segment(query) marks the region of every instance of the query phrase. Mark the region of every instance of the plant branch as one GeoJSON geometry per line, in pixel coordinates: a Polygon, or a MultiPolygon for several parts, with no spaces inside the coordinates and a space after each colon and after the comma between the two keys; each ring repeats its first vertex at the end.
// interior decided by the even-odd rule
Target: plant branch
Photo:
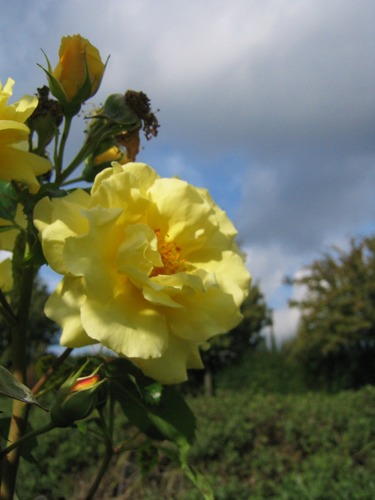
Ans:
{"type": "MultiPolygon", "coordinates": [[[[21,263],[15,274],[16,298],[18,300],[17,323],[13,328],[12,337],[12,370],[15,377],[23,384],[27,385],[26,369],[27,359],[27,329],[35,271],[34,267],[30,266],[22,267],[21,263]]],[[[19,459],[19,449],[17,448],[10,452],[4,459],[2,466],[2,470],[1,499],[12,499],[14,495],[19,459]]],[[[8,436],[8,442],[15,443],[21,439],[25,431],[29,409],[27,404],[14,400],[12,415],[8,436]]],[[[25,241],[21,238],[15,247],[14,254],[14,261],[16,264],[22,262],[25,249],[25,241]]]]}
{"type": "Polygon", "coordinates": [[[46,372],[39,380],[34,386],[32,389],[32,393],[35,395],[38,395],[38,393],[42,388],[47,381],[56,371],[62,364],[67,358],[70,354],[72,352],[73,348],[68,348],[64,350],[64,351],[54,362],[48,369],[46,372]]]}
{"type": "Polygon", "coordinates": [[[1,458],[10,453],[17,448],[26,442],[30,439],[36,437],[49,431],[55,428],[51,421],[45,426],[30,432],[22,436],[18,441],[14,442],[6,448],[0,451],[0,458],[1,458]]]}
{"type": "Polygon", "coordinates": [[[0,312],[8,323],[9,325],[14,327],[17,323],[17,318],[9,304],[3,292],[0,287],[0,312]]]}
{"type": "Polygon", "coordinates": [[[65,116],[64,127],[60,142],[59,149],[57,156],[55,160],[56,178],[56,183],[60,183],[62,172],[63,158],[66,144],[70,129],[72,121],[72,117],[68,116],[65,116]]]}

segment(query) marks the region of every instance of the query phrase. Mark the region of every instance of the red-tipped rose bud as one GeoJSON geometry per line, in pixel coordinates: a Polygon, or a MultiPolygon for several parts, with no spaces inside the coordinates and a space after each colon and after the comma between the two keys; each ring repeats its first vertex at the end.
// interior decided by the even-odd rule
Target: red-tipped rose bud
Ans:
{"type": "Polygon", "coordinates": [[[87,363],[75,374],[70,377],[61,387],[58,393],[55,401],[51,409],[50,415],[52,424],[57,427],[67,427],[71,425],[76,421],[88,417],[91,413],[101,402],[101,391],[99,391],[106,379],[101,379],[98,373],[99,367],[95,372],[88,376],[83,377],[79,377],[87,363]]]}

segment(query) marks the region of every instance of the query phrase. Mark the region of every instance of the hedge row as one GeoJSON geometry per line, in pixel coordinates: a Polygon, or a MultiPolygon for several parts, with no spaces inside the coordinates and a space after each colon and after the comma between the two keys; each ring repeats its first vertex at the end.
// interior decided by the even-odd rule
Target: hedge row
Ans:
{"type": "MultiPolygon", "coordinates": [[[[321,393],[293,394],[261,394],[250,391],[221,391],[214,397],[200,397],[189,401],[198,418],[198,437],[190,455],[191,464],[204,475],[218,500],[275,498],[280,499],[362,500],[375,498],[375,387],[368,386],[356,392],[350,391],[329,395],[321,393]]],[[[99,460],[101,448],[94,436],[80,434],[78,430],[72,440],[65,439],[73,433],[61,429],[39,440],[38,464],[23,462],[19,493],[20,500],[28,500],[42,493],[47,499],[68,498],[81,499],[99,460]]],[[[123,453],[114,459],[97,495],[98,499],[125,498],[149,500],[162,498],[196,500],[203,498],[165,454],[160,452],[146,478],[142,478],[136,463],[146,455],[137,456],[135,452],[123,453]]],[[[126,424],[120,416],[117,425],[119,432],[126,432],[126,424]]]]}

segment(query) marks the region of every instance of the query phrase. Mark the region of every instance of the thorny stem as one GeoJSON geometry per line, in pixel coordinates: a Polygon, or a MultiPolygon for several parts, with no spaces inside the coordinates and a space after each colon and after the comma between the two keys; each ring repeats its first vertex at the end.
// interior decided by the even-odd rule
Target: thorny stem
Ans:
{"type": "Polygon", "coordinates": [[[67,358],[70,354],[72,352],[73,348],[68,348],[64,350],[64,351],[55,361],[53,364],[34,386],[32,389],[32,393],[37,396],[39,392],[47,381],[55,372],[58,368],[67,358]]]}
{"type": "MultiPolygon", "coordinates": [[[[21,383],[27,385],[26,369],[27,357],[27,328],[35,270],[33,266],[28,266],[21,270],[22,274],[19,284],[19,299],[17,321],[12,333],[12,352],[13,374],[21,383]]],[[[2,466],[2,472],[1,497],[3,500],[12,499],[14,495],[16,480],[20,454],[18,448],[10,452],[4,459],[2,466]]],[[[15,443],[23,436],[26,427],[28,412],[28,405],[14,399],[12,416],[9,429],[8,440],[11,443],[15,443]]],[[[25,251],[25,246],[21,250],[25,251]]]]}
{"type": "MultiPolygon", "coordinates": [[[[18,447],[31,438],[51,430],[54,426],[50,424],[42,428],[23,435],[26,425],[29,410],[29,406],[19,401],[14,401],[13,408],[13,412],[11,424],[14,422],[14,428],[12,432],[10,428],[8,439],[12,444],[0,452],[0,456],[7,455],[4,459],[3,470],[3,477],[4,479],[0,496],[1,500],[11,499],[14,493],[19,457],[20,450],[18,447]]],[[[32,393],[35,394],[39,391],[56,370],[67,358],[73,349],[68,347],[35,385],[32,390],[32,393]]]]}
{"type": "Polygon", "coordinates": [[[9,304],[2,290],[0,288],[0,312],[9,324],[14,327],[17,323],[17,318],[9,304]]]}

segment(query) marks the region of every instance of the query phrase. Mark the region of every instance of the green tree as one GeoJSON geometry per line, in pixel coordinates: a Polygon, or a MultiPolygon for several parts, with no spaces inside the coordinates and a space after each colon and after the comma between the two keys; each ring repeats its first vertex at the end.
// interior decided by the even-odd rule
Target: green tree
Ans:
{"type": "Polygon", "coordinates": [[[316,260],[306,268],[307,272],[304,276],[293,280],[288,280],[290,284],[306,287],[306,292],[301,300],[290,301],[290,306],[299,308],[301,317],[296,339],[289,346],[292,355],[301,361],[305,369],[308,382],[313,386],[324,386],[328,389],[356,388],[368,383],[375,383],[375,237],[368,237],[358,241],[352,238],[348,252],[334,247],[333,252],[324,254],[322,258],[316,260]]]}
{"type": "MultiPolygon", "coordinates": [[[[202,351],[202,357],[205,367],[203,378],[206,393],[214,393],[214,376],[217,371],[230,364],[239,360],[248,351],[256,348],[262,338],[262,330],[266,327],[272,325],[272,311],[267,305],[258,283],[253,283],[250,288],[249,293],[241,308],[243,319],[241,323],[227,334],[212,338],[209,342],[209,349],[202,351]]],[[[193,385],[201,384],[202,375],[197,373],[193,379],[193,385]]]]}

